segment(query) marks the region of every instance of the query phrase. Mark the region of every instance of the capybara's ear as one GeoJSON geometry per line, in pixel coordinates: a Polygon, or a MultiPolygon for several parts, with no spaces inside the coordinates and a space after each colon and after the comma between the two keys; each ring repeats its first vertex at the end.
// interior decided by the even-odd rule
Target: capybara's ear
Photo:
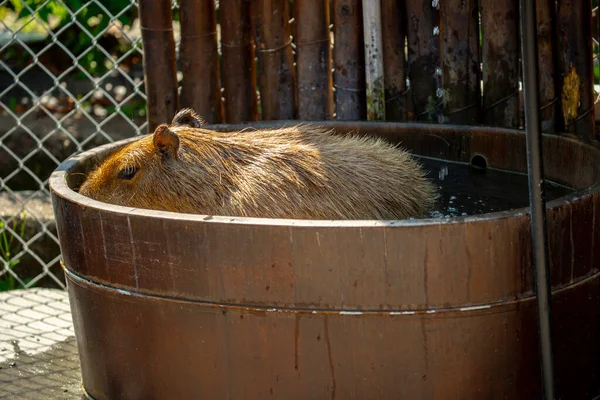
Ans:
{"type": "Polygon", "coordinates": [[[199,116],[195,112],[195,111],[190,108],[184,108],[179,111],[174,117],[172,121],[172,125],[177,126],[185,125],[196,128],[200,128],[201,126],[205,125],[205,121],[199,116]]]}
{"type": "Polygon", "coordinates": [[[170,130],[166,124],[162,124],[157,127],[153,135],[153,143],[157,152],[158,151],[164,158],[177,158],[177,153],[179,146],[179,137],[175,133],[170,130]]]}

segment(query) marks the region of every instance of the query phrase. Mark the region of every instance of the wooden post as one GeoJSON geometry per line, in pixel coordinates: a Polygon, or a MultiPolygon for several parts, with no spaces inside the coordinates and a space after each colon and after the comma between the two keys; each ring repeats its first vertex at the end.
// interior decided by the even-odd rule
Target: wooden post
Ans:
{"type": "Polygon", "coordinates": [[[479,32],[478,0],[444,0],[439,2],[441,10],[441,51],[444,98],[444,122],[454,124],[477,124],[481,108],[479,32]]]}
{"type": "Polygon", "coordinates": [[[442,103],[440,67],[439,50],[439,34],[438,13],[432,6],[431,2],[419,0],[406,0],[408,27],[408,59],[409,67],[412,115],[412,119],[426,121],[438,121],[439,113],[442,103]]]}
{"type": "Polygon", "coordinates": [[[541,123],[542,131],[546,133],[555,133],[555,126],[556,110],[559,103],[557,100],[556,83],[557,74],[555,65],[556,57],[555,49],[556,43],[555,37],[556,21],[555,1],[551,0],[536,0],[536,16],[538,27],[537,31],[538,37],[538,53],[539,75],[541,118],[541,123]]]}
{"type": "Polygon", "coordinates": [[[362,6],[360,0],[334,0],[334,47],[333,51],[336,116],[337,120],[361,120],[366,118],[365,80],[364,67],[364,46],[362,22],[362,6]]]}
{"type": "Polygon", "coordinates": [[[224,94],[225,102],[224,107],[225,121],[230,124],[258,120],[257,111],[256,80],[253,43],[250,19],[250,0],[220,0],[221,30],[221,44],[223,61],[222,65],[224,94]]]}
{"type": "Polygon", "coordinates": [[[593,69],[591,35],[591,0],[574,0],[570,1],[559,1],[557,6],[558,66],[557,71],[560,75],[560,95],[561,111],[559,119],[559,126],[569,133],[576,134],[581,140],[588,141],[595,137],[595,128],[593,85],[593,69]]]}
{"type": "Polygon", "coordinates": [[[176,64],[175,47],[172,24],[172,10],[170,0],[139,0],[139,11],[144,55],[143,59],[145,91],[147,98],[147,112],[148,132],[152,133],[159,124],[170,122],[178,107],[176,64]]]}
{"type": "Polygon", "coordinates": [[[481,11],[483,38],[482,48],[483,70],[483,121],[485,125],[513,128],[519,128],[521,120],[519,105],[519,56],[520,52],[519,37],[519,11],[518,0],[496,0],[482,2],[481,11]]]}
{"type": "Polygon", "coordinates": [[[368,120],[381,120],[385,119],[384,81],[381,20],[381,9],[379,1],[366,0],[362,0],[363,18],[363,30],[365,46],[365,57],[367,114],[368,120]]]}
{"type": "Polygon", "coordinates": [[[294,0],[294,6],[295,24],[297,33],[296,42],[296,52],[298,100],[298,118],[302,120],[323,120],[332,118],[333,111],[331,65],[331,50],[329,24],[330,25],[329,2],[321,0],[294,0]]]}
{"type": "MultiPolygon", "coordinates": [[[[600,140],[599,132],[600,116],[600,102],[597,102],[595,98],[594,113],[594,136],[596,140],[600,140]]],[[[600,2],[599,5],[596,9],[594,25],[596,32],[595,36],[598,44],[600,41],[600,2]]],[[[595,69],[596,64],[600,66],[600,55],[596,56],[594,52],[592,55],[593,63],[593,74],[594,80],[593,84],[596,85],[595,69]]],[[[595,46],[600,49],[600,43],[595,46]]],[[[593,93],[596,94],[594,85],[593,93]]]]}
{"type": "Polygon", "coordinates": [[[181,43],[180,48],[180,57],[181,71],[183,76],[180,103],[182,107],[191,107],[209,124],[222,122],[221,86],[219,68],[219,57],[217,49],[217,35],[214,0],[180,0],[181,43]]]}
{"type": "Polygon", "coordinates": [[[385,108],[387,121],[405,121],[407,117],[406,112],[406,62],[405,58],[406,18],[405,8],[397,0],[381,0],[381,12],[382,40],[384,65],[385,108]]]}
{"type": "Polygon", "coordinates": [[[252,24],[258,60],[258,85],[261,98],[262,120],[292,119],[296,118],[295,93],[295,73],[291,45],[288,5],[288,0],[253,0],[251,4],[252,24]]]}

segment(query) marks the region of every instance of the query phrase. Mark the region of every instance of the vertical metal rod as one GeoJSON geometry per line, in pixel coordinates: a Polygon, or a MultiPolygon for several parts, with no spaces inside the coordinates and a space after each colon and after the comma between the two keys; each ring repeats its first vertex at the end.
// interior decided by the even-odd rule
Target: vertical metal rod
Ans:
{"type": "Polygon", "coordinates": [[[546,226],[546,206],[543,191],[543,169],[539,96],[537,45],[537,27],[535,1],[527,0],[520,0],[521,16],[521,40],[522,48],[525,121],[527,141],[527,147],[529,190],[531,217],[531,226],[536,286],[537,304],[544,398],[548,400],[554,400],[554,367],[552,343],[551,312],[551,288],[548,261],[548,250],[546,226]]]}

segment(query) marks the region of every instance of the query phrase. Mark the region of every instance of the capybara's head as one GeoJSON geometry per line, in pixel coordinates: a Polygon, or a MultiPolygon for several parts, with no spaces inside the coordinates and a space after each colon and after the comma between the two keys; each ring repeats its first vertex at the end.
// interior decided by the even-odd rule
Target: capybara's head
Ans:
{"type": "Polygon", "coordinates": [[[128,144],[103,161],[95,170],[91,172],[79,190],[79,194],[107,203],[143,208],[154,208],[160,203],[162,209],[176,209],[176,204],[172,204],[172,199],[177,197],[177,181],[178,171],[185,167],[180,159],[181,141],[175,130],[183,126],[198,128],[204,125],[204,121],[190,109],[183,109],[175,115],[171,125],[163,124],[157,127],[153,134],[128,144]]]}

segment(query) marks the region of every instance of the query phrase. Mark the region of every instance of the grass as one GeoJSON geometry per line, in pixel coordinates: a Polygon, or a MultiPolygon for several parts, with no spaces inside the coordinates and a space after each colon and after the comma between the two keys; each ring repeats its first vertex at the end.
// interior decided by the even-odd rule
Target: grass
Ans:
{"type": "Polygon", "coordinates": [[[0,292],[16,289],[21,287],[21,285],[9,271],[11,271],[20,263],[20,259],[13,259],[13,252],[16,247],[14,242],[15,238],[15,232],[22,240],[24,237],[27,217],[26,212],[21,212],[21,222],[17,231],[17,219],[13,223],[12,230],[14,233],[9,232],[4,222],[0,220],[0,256],[4,262],[6,269],[1,277],[0,275],[0,292]]]}

